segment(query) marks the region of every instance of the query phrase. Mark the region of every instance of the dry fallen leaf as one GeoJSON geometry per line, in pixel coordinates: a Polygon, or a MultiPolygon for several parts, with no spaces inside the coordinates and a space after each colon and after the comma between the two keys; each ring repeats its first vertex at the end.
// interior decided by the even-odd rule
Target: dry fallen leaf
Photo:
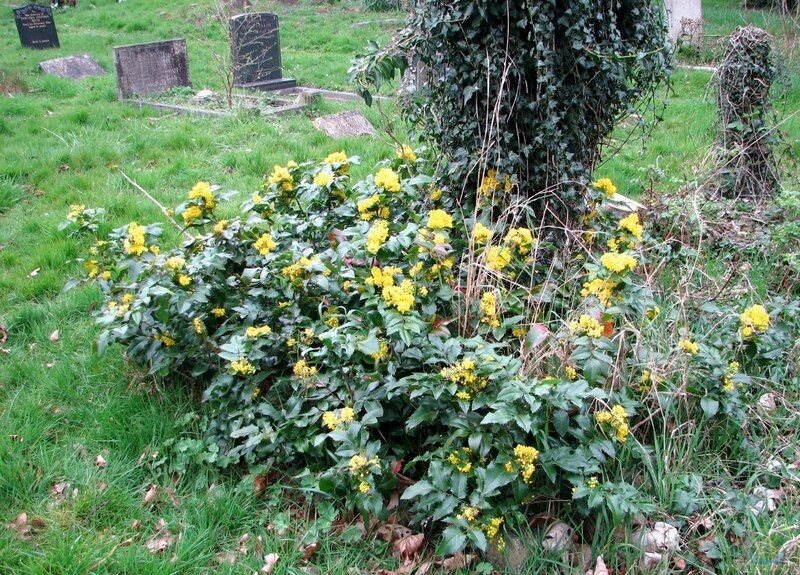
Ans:
{"type": "Polygon", "coordinates": [[[572,542],[571,540],[572,534],[572,527],[561,521],[557,521],[546,532],[542,545],[546,549],[550,551],[562,551],[569,547],[572,542]]]}
{"type": "Polygon", "coordinates": [[[387,542],[391,542],[413,535],[413,532],[408,528],[402,525],[395,523],[388,523],[381,526],[377,531],[377,537],[387,542]]]}
{"type": "Polygon", "coordinates": [[[65,496],[65,492],[71,487],[71,484],[66,482],[57,482],[51,489],[51,495],[54,497],[60,497],[65,496]]]}
{"type": "Polygon", "coordinates": [[[151,554],[157,554],[161,553],[170,547],[174,542],[174,538],[171,533],[167,530],[167,524],[163,518],[159,518],[156,524],[155,533],[146,543],[146,547],[151,554]]]}
{"type": "Polygon", "coordinates": [[[604,562],[602,555],[600,555],[597,559],[594,570],[593,575],[609,575],[609,572],[604,562]]]}
{"type": "Polygon", "coordinates": [[[131,526],[132,528],[133,529],[138,531],[140,529],[141,525],[141,521],[137,519],[133,521],[131,526]]]}
{"type": "Polygon", "coordinates": [[[309,561],[313,556],[319,548],[319,543],[315,542],[306,546],[303,550],[303,557],[305,561],[309,561]]]}
{"type": "Polygon", "coordinates": [[[7,528],[15,533],[16,537],[21,540],[29,540],[31,528],[28,522],[27,513],[22,513],[6,525],[7,528]]]}
{"type": "Polygon", "coordinates": [[[266,574],[271,572],[275,564],[279,561],[280,557],[278,554],[272,553],[264,556],[265,565],[261,568],[260,572],[266,574]]]}
{"type": "Polygon", "coordinates": [[[392,555],[398,559],[407,559],[416,555],[423,544],[425,539],[424,534],[413,534],[397,540],[393,543],[393,548],[392,555]]]}
{"type": "Polygon", "coordinates": [[[233,565],[237,562],[237,557],[235,553],[228,551],[221,551],[216,554],[215,558],[218,564],[222,564],[233,565]]]}
{"type": "Polygon", "coordinates": [[[60,338],[60,332],[59,330],[55,330],[50,334],[49,339],[51,342],[55,342],[59,340],[60,338]]]}
{"type": "Polygon", "coordinates": [[[150,486],[150,487],[145,494],[143,499],[144,503],[148,504],[152,503],[157,500],[158,496],[158,487],[154,484],[150,486]]]}
{"type": "Polygon", "coordinates": [[[94,460],[94,464],[99,468],[105,468],[107,463],[103,456],[98,454],[94,460]]]}
{"type": "Polygon", "coordinates": [[[471,554],[466,554],[459,552],[452,556],[447,558],[442,561],[442,569],[448,572],[463,569],[470,565],[475,559],[475,555],[471,554]]]}

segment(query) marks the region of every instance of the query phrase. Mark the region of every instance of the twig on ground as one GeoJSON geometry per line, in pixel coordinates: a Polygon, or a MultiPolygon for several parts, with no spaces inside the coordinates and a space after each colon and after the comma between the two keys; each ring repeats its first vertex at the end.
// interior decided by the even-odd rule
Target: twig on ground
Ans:
{"type": "Polygon", "coordinates": [[[191,235],[174,220],[170,213],[170,211],[155,198],[137,183],[129,177],[121,170],[119,172],[126,181],[143,194],[160,209],[162,213],[167,219],[173,225],[188,239],[193,239],[191,235]]]}

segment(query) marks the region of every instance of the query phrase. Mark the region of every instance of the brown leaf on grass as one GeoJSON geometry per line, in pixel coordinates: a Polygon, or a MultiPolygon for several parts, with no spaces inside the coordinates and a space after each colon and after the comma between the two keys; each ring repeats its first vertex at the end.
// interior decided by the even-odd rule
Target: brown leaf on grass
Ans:
{"type": "Polygon", "coordinates": [[[413,534],[394,541],[393,546],[392,555],[398,559],[407,559],[417,555],[425,540],[424,534],[413,534]]]}
{"type": "Polygon", "coordinates": [[[95,459],[94,460],[94,465],[101,469],[106,467],[107,462],[106,462],[105,458],[101,455],[97,455],[95,459]]]}
{"type": "Polygon", "coordinates": [[[402,525],[395,523],[387,523],[378,528],[377,533],[377,537],[387,542],[392,542],[413,535],[413,532],[408,528],[402,525]]]}
{"type": "Polygon", "coordinates": [[[237,560],[237,556],[235,553],[228,551],[221,551],[216,554],[215,559],[217,563],[221,564],[234,565],[237,560]]]}
{"type": "Polygon", "coordinates": [[[56,498],[61,497],[66,497],[66,494],[71,486],[71,484],[67,482],[58,482],[52,487],[50,492],[52,496],[56,498]]]}
{"type": "Polygon", "coordinates": [[[30,539],[31,527],[28,523],[28,518],[27,513],[22,513],[5,526],[10,530],[14,532],[17,539],[24,540],[30,539]]]}
{"type": "Polygon", "coordinates": [[[304,561],[309,561],[318,550],[319,548],[319,543],[315,542],[308,545],[303,548],[303,555],[304,561]]]}
{"type": "Polygon", "coordinates": [[[49,339],[51,342],[55,342],[59,340],[60,338],[60,332],[59,330],[55,330],[50,334],[49,339]]]}
{"type": "Polygon", "coordinates": [[[250,533],[245,533],[240,537],[236,551],[237,554],[243,555],[247,555],[249,551],[248,547],[250,538],[250,533]]]}
{"type": "Polygon", "coordinates": [[[441,566],[442,569],[447,572],[451,572],[465,568],[474,562],[477,557],[473,554],[467,554],[460,552],[452,556],[444,559],[441,566]]]}
{"type": "Polygon", "coordinates": [[[601,554],[597,559],[593,573],[593,575],[609,575],[609,572],[601,554]]]}
{"type": "Polygon", "coordinates": [[[159,518],[156,524],[154,535],[146,542],[145,546],[151,554],[160,554],[169,548],[174,542],[174,538],[167,528],[167,524],[163,518],[159,518]]]}
{"type": "Polygon", "coordinates": [[[266,574],[270,573],[277,562],[279,561],[280,557],[277,553],[272,553],[264,556],[265,565],[261,568],[260,572],[266,574]]]}
{"type": "Polygon", "coordinates": [[[141,521],[137,519],[133,521],[131,526],[133,530],[134,530],[138,531],[141,527],[141,521]]]}
{"type": "Polygon", "coordinates": [[[152,503],[156,501],[158,497],[158,487],[154,484],[150,486],[150,487],[145,494],[143,499],[144,503],[148,504],[152,503]]]}
{"type": "Polygon", "coordinates": [[[265,491],[275,480],[277,478],[277,474],[273,472],[259,474],[253,477],[253,488],[255,493],[259,495],[265,491]]]}

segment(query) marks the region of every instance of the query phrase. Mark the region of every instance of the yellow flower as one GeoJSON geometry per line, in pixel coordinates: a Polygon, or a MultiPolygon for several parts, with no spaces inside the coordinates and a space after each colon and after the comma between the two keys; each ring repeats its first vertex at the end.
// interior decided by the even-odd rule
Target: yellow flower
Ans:
{"type": "Polygon", "coordinates": [[[154,338],[162,342],[165,346],[170,347],[174,345],[175,344],[175,340],[173,338],[166,334],[159,334],[154,338]]]}
{"type": "Polygon", "coordinates": [[[255,195],[254,193],[251,199],[251,200],[253,204],[259,204],[261,203],[263,198],[258,194],[256,193],[255,195]]]}
{"type": "Polygon", "coordinates": [[[497,300],[496,295],[491,292],[487,292],[482,295],[480,306],[480,310],[482,317],[481,322],[486,324],[493,328],[496,328],[500,326],[500,321],[498,317],[497,300]]]}
{"type": "Polygon", "coordinates": [[[165,266],[169,269],[173,271],[177,271],[181,269],[185,266],[185,259],[181,257],[177,256],[171,256],[165,260],[165,266]]]}
{"type": "Polygon", "coordinates": [[[256,370],[255,366],[251,363],[245,358],[239,358],[238,360],[234,361],[230,364],[230,367],[235,374],[242,375],[251,375],[255,374],[256,370]]]}
{"type": "Polygon", "coordinates": [[[67,219],[76,219],[80,214],[82,212],[86,209],[86,205],[72,204],[70,206],[70,210],[67,215],[67,219]]]}
{"type": "Polygon", "coordinates": [[[520,227],[509,230],[505,238],[505,243],[506,243],[516,248],[518,252],[522,255],[529,253],[533,244],[534,240],[532,233],[529,229],[520,227]]]}
{"type": "Polygon", "coordinates": [[[603,334],[603,328],[598,320],[588,315],[584,314],[580,316],[579,321],[574,321],[569,324],[569,328],[573,333],[584,334],[592,338],[600,338],[603,334]]]}
{"type": "Polygon", "coordinates": [[[442,196],[443,192],[441,188],[435,188],[430,194],[430,199],[433,201],[438,201],[442,196]]]}
{"type": "Polygon", "coordinates": [[[565,372],[567,376],[570,380],[575,380],[579,377],[578,376],[577,370],[573,367],[569,365],[568,364],[565,368],[565,372]]]}
{"type": "Polygon", "coordinates": [[[539,451],[533,447],[519,444],[517,444],[514,449],[514,454],[515,460],[520,466],[520,472],[525,483],[529,482],[536,468],[535,463],[539,455],[539,451]]]}
{"type": "Polygon", "coordinates": [[[373,471],[380,471],[380,461],[376,458],[369,459],[365,455],[357,454],[352,456],[348,464],[349,470],[352,476],[363,478],[373,471]]]}
{"type": "Polygon", "coordinates": [[[473,240],[476,245],[484,245],[488,243],[491,239],[493,233],[491,229],[479,222],[474,225],[472,236],[473,240]]]}
{"type": "Polygon", "coordinates": [[[381,340],[379,346],[379,351],[370,355],[371,358],[376,361],[380,361],[386,359],[389,354],[389,348],[387,342],[381,340]]]}
{"type": "Polygon", "coordinates": [[[741,331],[743,337],[747,338],[752,337],[754,333],[766,331],[770,326],[770,316],[766,309],[763,305],[757,304],[748,308],[740,315],[741,331]]]}
{"type": "Polygon", "coordinates": [[[647,319],[652,320],[656,318],[661,312],[661,310],[659,306],[655,305],[654,306],[653,308],[649,308],[646,313],[647,319]]]}
{"type": "Polygon", "coordinates": [[[486,264],[489,269],[500,272],[511,262],[512,257],[512,253],[507,247],[493,246],[487,250],[486,257],[486,264]]]}
{"type": "Polygon", "coordinates": [[[592,476],[588,479],[587,483],[587,487],[590,489],[595,489],[599,486],[599,482],[597,477],[596,476],[592,476]]]}
{"type": "Polygon", "coordinates": [[[343,151],[335,152],[330,154],[324,159],[323,163],[328,164],[348,164],[348,155],[343,151]]]}
{"type": "Polygon", "coordinates": [[[276,244],[270,233],[264,233],[254,242],[253,247],[258,251],[260,255],[265,256],[267,255],[275,249],[276,244]]]}
{"type": "Polygon", "coordinates": [[[489,170],[486,175],[482,181],[478,191],[480,195],[488,196],[495,192],[498,186],[497,176],[497,172],[494,170],[489,170]]]}
{"type": "Polygon", "coordinates": [[[452,217],[443,210],[439,209],[430,211],[428,219],[427,226],[428,227],[433,230],[440,229],[449,229],[453,227],[453,222],[452,217]]]}
{"type": "Polygon", "coordinates": [[[360,493],[364,494],[368,494],[370,492],[371,488],[371,487],[369,483],[365,481],[361,481],[358,488],[360,493]]]}
{"type": "Polygon", "coordinates": [[[189,199],[198,199],[202,200],[203,206],[206,210],[211,210],[215,208],[217,204],[214,197],[210,184],[206,182],[200,181],[189,191],[189,199]]]}
{"type": "Polygon", "coordinates": [[[678,347],[683,351],[691,355],[696,355],[699,351],[699,344],[688,339],[680,339],[678,343],[678,347]]]}
{"type": "Polygon", "coordinates": [[[199,334],[203,334],[205,331],[205,326],[203,322],[200,318],[196,317],[192,320],[193,327],[196,333],[199,334]]]}
{"type": "Polygon", "coordinates": [[[299,359],[295,364],[293,368],[293,374],[297,377],[303,379],[311,378],[317,374],[317,368],[308,365],[304,359],[299,359]]]}
{"type": "Polygon", "coordinates": [[[460,400],[467,401],[471,400],[471,394],[467,392],[461,391],[460,391],[455,394],[456,398],[460,400]]]}
{"type": "Polygon", "coordinates": [[[613,197],[617,193],[617,188],[614,184],[611,179],[607,178],[600,178],[592,183],[592,186],[601,191],[605,192],[609,198],[613,197]]]}
{"type": "Polygon", "coordinates": [[[182,216],[186,224],[190,224],[202,216],[202,210],[199,206],[195,205],[191,205],[182,212],[182,216]]]}
{"type": "Polygon", "coordinates": [[[485,525],[484,530],[487,537],[490,541],[496,538],[503,523],[504,522],[504,518],[492,518],[489,523],[485,525]]]}
{"type": "Polygon", "coordinates": [[[272,331],[270,327],[266,325],[258,327],[251,326],[246,329],[246,336],[250,338],[255,339],[259,338],[259,337],[268,335],[272,333],[272,331]]]}
{"type": "Polygon", "coordinates": [[[401,190],[400,179],[398,174],[389,168],[383,168],[378,171],[374,178],[375,185],[389,192],[397,192],[401,190]]]}
{"type": "Polygon", "coordinates": [[[325,187],[332,183],[335,177],[330,173],[325,171],[322,171],[315,175],[313,182],[316,185],[320,187],[325,187]]]}
{"type": "Polygon", "coordinates": [[[96,260],[87,260],[84,264],[84,269],[86,270],[87,274],[90,278],[94,278],[100,273],[100,269],[99,264],[96,260]]]}
{"type": "Polygon", "coordinates": [[[376,194],[358,202],[357,207],[360,216],[364,221],[369,221],[374,218],[376,214],[373,210],[380,202],[380,196],[376,194]]]}
{"type": "Polygon", "coordinates": [[[398,153],[398,157],[410,162],[414,162],[418,159],[417,156],[411,147],[407,145],[402,145],[398,153]]]}
{"type": "Polygon", "coordinates": [[[639,219],[637,213],[632,213],[620,221],[618,225],[618,229],[627,231],[638,240],[641,241],[643,237],[643,226],[639,223],[639,219]]]}
{"type": "Polygon", "coordinates": [[[107,281],[111,279],[111,274],[109,271],[105,270],[100,275],[100,276],[102,279],[107,281]]]}
{"type": "Polygon", "coordinates": [[[131,222],[127,227],[128,234],[123,243],[124,251],[129,254],[136,255],[140,255],[147,250],[145,243],[145,228],[139,225],[135,222],[131,222]]]}
{"type": "Polygon", "coordinates": [[[182,274],[178,275],[178,281],[179,285],[186,287],[186,286],[190,285],[192,281],[191,277],[185,274],[182,274]]]}
{"type": "Polygon", "coordinates": [[[613,290],[617,287],[618,284],[608,279],[596,278],[585,283],[584,284],[580,294],[583,297],[595,296],[603,306],[607,306],[613,294],[613,290]]]}
{"type": "Polygon", "coordinates": [[[406,279],[401,282],[400,286],[385,286],[382,291],[382,296],[387,305],[394,306],[400,314],[404,314],[412,308],[415,302],[414,292],[415,288],[414,283],[410,280],[406,279]]]}
{"type": "Polygon", "coordinates": [[[605,424],[610,425],[615,432],[616,438],[621,442],[625,442],[629,433],[628,419],[629,415],[626,411],[623,406],[618,404],[613,406],[610,411],[599,411],[595,413],[595,419],[599,425],[605,424]]]}
{"type": "Polygon", "coordinates": [[[213,229],[216,234],[219,235],[223,233],[227,228],[228,224],[228,220],[219,220],[215,225],[213,229]]]}
{"type": "Polygon", "coordinates": [[[322,418],[322,422],[325,427],[332,431],[336,429],[339,425],[340,421],[339,417],[334,412],[328,411],[323,414],[322,418]]]}
{"type": "Polygon", "coordinates": [[[474,522],[479,514],[480,514],[480,510],[475,507],[469,506],[463,506],[461,512],[457,516],[458,519],[463,519],[469,522],[474,522]]]}
{"type": "Polygon", "coordinates": [[[271,173],[268,178],[268,184],[278,186],[283,191],[291,191],[294,186],[294,180],[292,175],[287,168],[275,165],[271,173]]]}
{"type": "Polygon", "coordinates": [[[440,375],[444,378],[461,387],[470,397],[459,397],[459,399],[471,399],[472,394],[486,388],[488,384],[488,379],[477,374],[475,361],[470,359],[465,359],[460,362],[441,370],[440,375]]]}
{"type": "Polygon", "coordinates": [[[633,270],[638,263],[636,259],[628,254],[624,253],[606,252],[601,256],[600,261],[603,266],[610,271],[614,272],[621,273],[627,270],[633,270]]]}
{"type": "Polygon", "coordinates": [[[377,220],[372,226],[367,234],[366,243],[366,248],[369,253],[376,254],[388,238],[389,226],[388,222],[385,220],[377,220]]]}

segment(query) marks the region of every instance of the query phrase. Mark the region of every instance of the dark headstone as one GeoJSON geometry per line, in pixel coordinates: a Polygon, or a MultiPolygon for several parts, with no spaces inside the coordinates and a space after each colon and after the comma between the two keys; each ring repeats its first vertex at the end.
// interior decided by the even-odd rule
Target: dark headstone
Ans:
{"type": "Polygon", "coordinates": [[[60,45],[51,8],[47,6],[32,4],[13,10],[20,41],[24,47],[36,49],[58,48],[60,45]]]}
{"type": "Polygon", "coordinates": [[[318,129],[324,132],[332,138],[338,138],[353,137],[361,135],[376,135],[375,129],[366,117],[358,111],[346,111],[338,113],[319,117],[313,120],[313,125],[318,129]]]}
{"type": "Polygon", "coordinates": [[[178,86],[190,86],[187,49],[185,38],[166,41],[119,47],[114,48],[114,58],[119,98],[124,99],[134,95],[141,95],[163,92],[178,86]]]}
{"type": "Polygon", "coordinates": [[[39,68],[46,73],[55,75],[64,78],[76,80],[91,76],[98,76],[105,75],[105,70],[87,54],[71,56],[44,61],[39,64],[39,68]]]}
{"type": "Polygon", "coordinates": [[[231,44],[234,78],[234,86],[242,88],[250,88],[262,90],[276,90],[290,88],[296,86],[295,79],[283,78],[282,73],[278,20],[276,15],[268,13],[254,13],[235,16],[230,21],[231,44]]]}

